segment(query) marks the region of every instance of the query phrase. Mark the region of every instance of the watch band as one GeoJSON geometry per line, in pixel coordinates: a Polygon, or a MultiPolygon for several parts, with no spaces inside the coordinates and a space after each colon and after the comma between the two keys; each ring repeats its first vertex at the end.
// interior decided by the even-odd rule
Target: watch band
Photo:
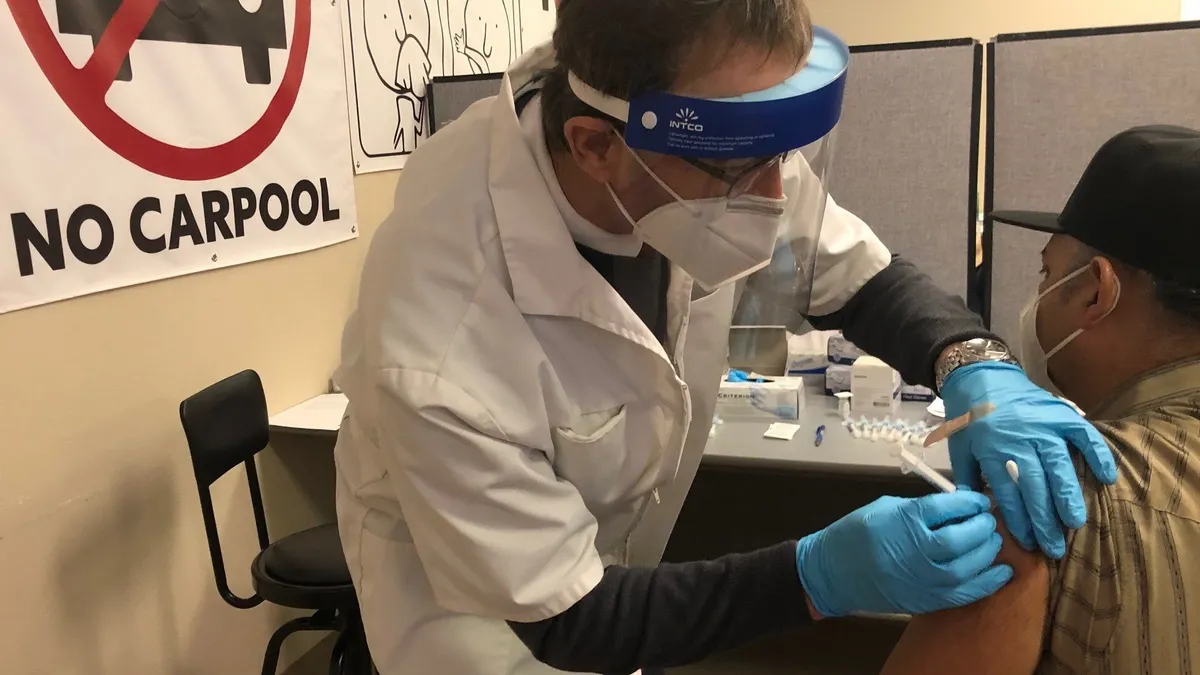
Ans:
{"type": "Polygon", "coordinates": [[[947,377],[956,369],[962,366],[981,362],[990,361],[1008,363],[1019,365],[1018,361],[1014,358],[1006,344],[998,340],[989,338],[976,338],[951,345],[935,363],[935,388],[940,392],[947,377]]]}

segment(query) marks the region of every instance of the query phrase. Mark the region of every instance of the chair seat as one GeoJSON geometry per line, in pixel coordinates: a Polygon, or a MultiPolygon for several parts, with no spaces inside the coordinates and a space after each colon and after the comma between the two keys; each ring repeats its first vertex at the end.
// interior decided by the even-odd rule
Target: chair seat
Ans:
{"type": "Polygon", "coordinates": [[[278,581],[299,586],[330,586],[350,584],[351,578],[343,553],[336,524],[326,524],[289,535],[271,544],[263,553],[264,570],[278,581]]]}
{"type": "Polygon", "coordinates": [[[259,554],[252,567],[256,591],[265,599],[276,604],[300,608],[344,607],[355,602],[351,577],[343,554],[336,524],[326,524],[289,535],[274,542],[259,554]]]}

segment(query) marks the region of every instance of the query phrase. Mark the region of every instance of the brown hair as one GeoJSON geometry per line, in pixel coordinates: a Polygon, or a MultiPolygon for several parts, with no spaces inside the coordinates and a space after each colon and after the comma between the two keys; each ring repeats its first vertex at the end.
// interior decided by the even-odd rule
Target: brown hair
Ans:
{"type": "Polygon", "coordinates": [[[605,94],[627,100],[645,92],[666,90],[675,83],[686,58],[702,43],[713,64],[719,61],[728,49],[739,43],[786,55],[800,64],[812,46],[812,24],[804,0],[561,0],[553,40],[557,58],[556,66],[545,75],[542,91],[543,127],[548,148],[554,153],[568,150],[563,128],[568,119],[579,116],[607,117],[575,98],[567,82],[567,71],[573,72],[586,83],[605,94]]]}

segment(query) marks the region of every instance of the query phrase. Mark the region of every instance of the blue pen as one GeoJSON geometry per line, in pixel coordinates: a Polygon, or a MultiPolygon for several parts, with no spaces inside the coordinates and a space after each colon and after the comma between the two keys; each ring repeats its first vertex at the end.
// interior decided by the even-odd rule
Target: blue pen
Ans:
{"type": "Polygon", "coordinates": [[[825,429],[825,425],[820,425],[816,430],[814,442],[814,445],[819,447],[823,441],[823,436],[825,429]]]}

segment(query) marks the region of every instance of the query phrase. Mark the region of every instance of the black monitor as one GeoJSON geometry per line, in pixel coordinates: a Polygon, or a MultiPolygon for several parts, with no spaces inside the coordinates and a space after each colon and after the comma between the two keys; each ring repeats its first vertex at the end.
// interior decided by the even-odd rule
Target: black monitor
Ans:
{"type": "Polygon", "coordinates": [[[484,74],[433,77],[428,88],[428,103],[432,134],[436,132],[460,116],[476,101],[499,94],[503,73],[488,73],[484,74]]]}

